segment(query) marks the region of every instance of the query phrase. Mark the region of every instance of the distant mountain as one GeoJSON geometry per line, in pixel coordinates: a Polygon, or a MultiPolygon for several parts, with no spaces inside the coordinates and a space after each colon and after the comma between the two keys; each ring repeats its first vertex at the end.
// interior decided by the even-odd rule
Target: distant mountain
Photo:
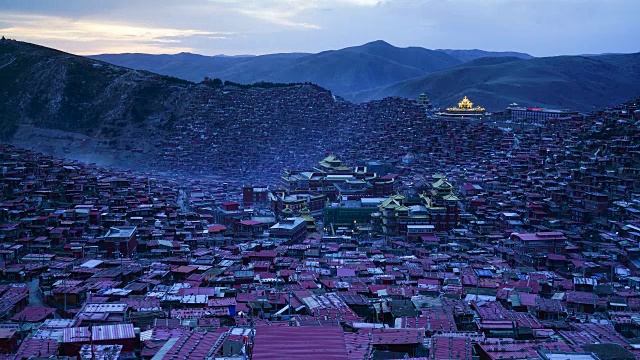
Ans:
{"type": "Polygon", "coordinates": [[[125,54],[107,54],[91,56],[93,58],[121,66],[149,71],[197,82],[207,77],[243,83],[252,83],[263,81],[284,83],[297,82],[312,82],[328,89],[339,95],[371,89],[446,69],[483,57],[507,56],[521,58],[532,58],[527,54],[512,52],[491,52],[479,50],[433,50],[417,47],[399,48],[380,40],[362,45],[313,54],[303,53],[273,54],[257,56],[206,56],[188,53],[182,53],[173,55],[125,54]]]}
{"type": "Polygon", "coordinates": [[[454,105],[465,95],[477,104],[492,110],[499,110],[514,102],[522,104],[556,108],[567,108],[585,110],[621,103],[640,93],[640,53],[621,55],[604,55],[595,57],[573,56],[565,56],[527,59],[503,58],[493,58],[479,59],[453,68],[403,81],[387,86],[352,94],[345,98],[355,101],[365,101],[392,96],[397,96],[414,98],[423,91],[441,107],[454,105]]]}
{"type": "Polygon", "coordinates": [[[136,69],[141,69],[194,81],[201,81],[205,76],[243,83],[251,83],[265,81],[286,83],[295,82],[312,82],[329,89],[338,94],[342,94],[374,88],[459,65],[461,61],[443,52],[416,47],[399,48],[382,41],[375,41],[363,45],[313,54],[297,53],[234,57],[206,56],[184,53],[172,55],[122,54],[109,54],[90,56],[92,58],[136,69]]]}
{"type": "Polygon", "coordinates": [[[468,62],[479,58],[488,57],[514,57],[522,59],[530,59],[534,57],[526,53],[514,52],[494,52],[475,49],[469,50],[438,49],[438,51],[441,51],[463,62],[468,62]]]}

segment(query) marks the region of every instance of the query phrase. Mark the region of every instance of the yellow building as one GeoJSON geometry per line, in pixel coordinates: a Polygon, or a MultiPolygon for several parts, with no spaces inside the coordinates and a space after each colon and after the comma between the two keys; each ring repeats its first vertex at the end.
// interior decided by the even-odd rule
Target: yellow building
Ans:
{"type": "Polygon", "coordinates": [[[465,96],[459,103],[457,107],[453,107],[447,108],[445,112],[438,113],[439,116],[448,117],[480,117],[485,115],[485,108],[478,106],[474,107],[472,102],[465,96]]]}

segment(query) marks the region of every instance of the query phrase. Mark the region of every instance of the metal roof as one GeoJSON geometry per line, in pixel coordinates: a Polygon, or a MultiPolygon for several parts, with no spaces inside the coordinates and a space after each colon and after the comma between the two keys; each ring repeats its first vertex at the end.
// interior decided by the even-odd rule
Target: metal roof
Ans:
{"type": "Polygon", "coordinates": [[[93,341],[103,341],[121,339],[128,339],[135,338],[134,328],[132,324],[119,324],[115,325],[111,325],[93,326],[90,332],[88,327],[82,327],[68,328],[63,330],[63,336],[62,343],[86,342],[90,342],[90,335],[93,341]]]}
{"type": "Polygon", "coordinates": [[[345,360],[349,359],[346,349],[345,338],[342,328],[338,326],[320,327],[276,327],[260,327],[256,332],[253,350],[253,360],[288,359],[331,360],[345,360]]]}

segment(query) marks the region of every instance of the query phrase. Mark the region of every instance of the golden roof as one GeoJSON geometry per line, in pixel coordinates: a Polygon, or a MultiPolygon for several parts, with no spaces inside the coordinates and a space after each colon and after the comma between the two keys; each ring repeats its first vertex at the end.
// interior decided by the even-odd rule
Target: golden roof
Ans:
{"type": "Polygon", "coordinates": [[[458,103],[458,108],[461,109],[471,109],[473,108],[473,104],[465,95],[462,101],[458,103]]]}
{"type": "Polygon", "coordinates": [[[465,111],[471,111],[475,112],[484,111],[485,109],[479,106],[473,107],[473,103],[466,97],[468,96],[464,96],[464,98],[458,103],[458,107],[456,108],[447,108],[447,111],[458,111],[456,112],[465,111]]]}

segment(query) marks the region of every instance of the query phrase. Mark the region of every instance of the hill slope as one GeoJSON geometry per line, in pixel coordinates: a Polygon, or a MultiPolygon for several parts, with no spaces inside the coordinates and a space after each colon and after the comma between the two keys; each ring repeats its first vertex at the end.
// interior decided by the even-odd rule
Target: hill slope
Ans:
{"type": "Polygon", "coordinates": [[[4,136],[10,136],[19,124],[85,133],[89,135],[109,137],[116,136],[131,127],[145,123],[149,117],[163,117],[171,106],[171,102],[189,86],[189,82],[179,79],[124,68],[39,46],[15,41],[0,41],[0,94],[2,100],[0,118],[4,136]]]}
{"type": "MultiPolygon", "coordinates": [[[[110,157],[109,163],[117,161],[118,153],[112,150],[136,146],[143,147],[174,115],[173,111],[191,84],[184,80],[128,69],[31,44],[15,41],[0,41],[0,138],[61,156],[99,149],[102,154],[110,157]]],[[[99,156],[90,159],[100,161],[99,156]]]]}
{"type": "MultiPolygon", "coordinates": [[[[225,85],[212,81],[195,84],[142,71],[132,70],[26,43],[2,40],[0,48],[0,107],[3,136],[0,140],[48,154],[106,165],[178,175],[217,177],[262,183],[265,178],[276,178],[283,169],[308,168],[330,153],[353,154],[354,145],[368,141],[374,132],[381,133],[401,119],[414,120],[426,127],[425,114],[413,101],[396,99],[365,104],[355,104],[339,100],[327,90],[313,84],[260,84],[251,86],[225,85]]],[[[389,153],[389,149],[380,147],[380,153],[389,153]]]]}
{"type": "Polygon", "coordinates": [[[594,57],[571,56],[525,59],[506,58],[498,59],[479,59],[457,67],[400,82],[368,91],[352,94],[346,98],[357,101],[364,101],[392,96],[398,96],[415,98],[417,94],[424,92],[437,102],[437,106],[444,107],[457,103],[462,96],[467,95],[473,101],[491,110],[499,110],[513,102],[529,105],[587,110],[620,103],[640,93],[640,53],[620,55],[605,55],[594,57]]]}

